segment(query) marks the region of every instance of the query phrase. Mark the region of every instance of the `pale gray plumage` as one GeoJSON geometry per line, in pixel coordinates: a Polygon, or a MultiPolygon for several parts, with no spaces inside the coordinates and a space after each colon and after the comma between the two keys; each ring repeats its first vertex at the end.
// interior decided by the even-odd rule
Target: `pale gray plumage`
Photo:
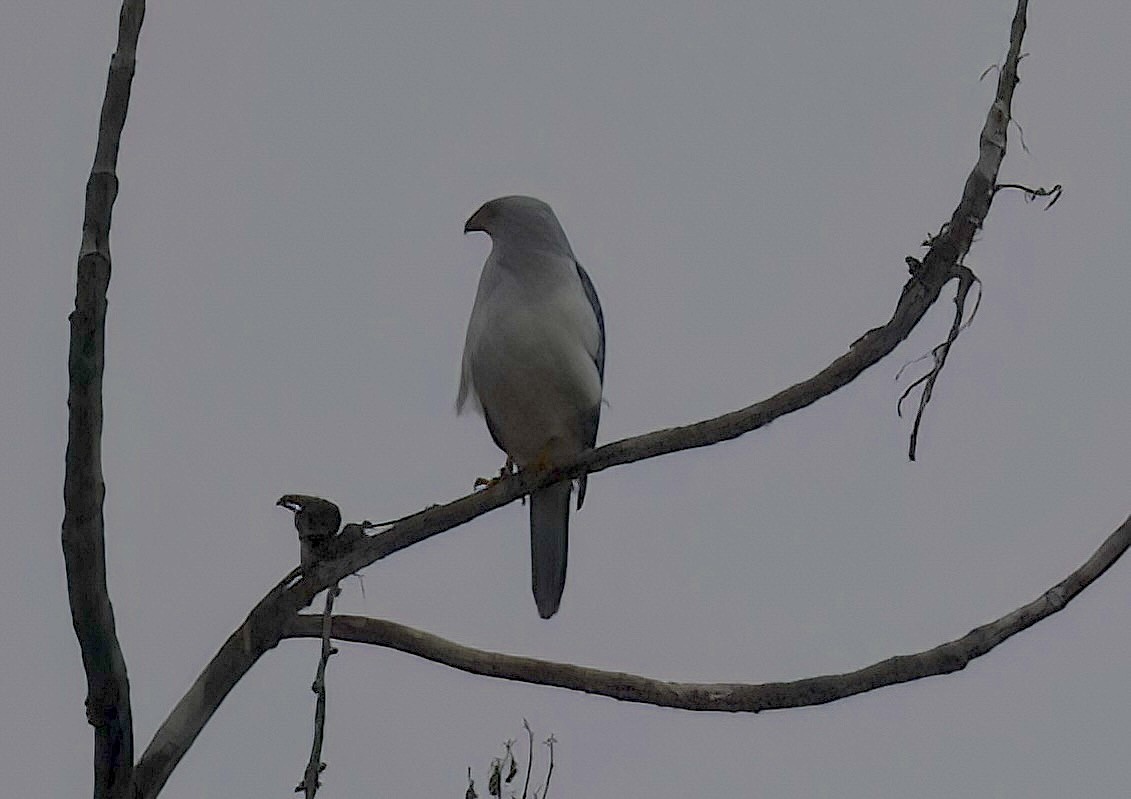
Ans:
{"type": "MultiPolygon", "coordinates": [[[[604,317],[591,279],[575,258],[567,238],[550,206],[532,197],[510,196],[488,201],[468,219],[464,232],[481,231],[491,236],[492,248],[484,266],[468,327],[456,410],[462,410],[469,399],[483,414],[494,442],[521,468],[550,468],[595,445],[600,413],[605,353],[604,317]]],[[[570,484],[567,480],[534,493],[530,501],[532,587],[540,615],[547,619],[557,611],[564,586],[567,560],[570,484]]],[[[586,477],[579,481],[578,509],[585,499],[586,477]]]]}

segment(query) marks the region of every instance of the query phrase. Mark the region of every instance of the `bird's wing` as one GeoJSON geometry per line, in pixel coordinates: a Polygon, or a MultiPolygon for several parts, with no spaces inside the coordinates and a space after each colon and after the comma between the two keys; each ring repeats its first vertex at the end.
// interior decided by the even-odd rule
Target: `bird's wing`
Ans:
{"type": "Polygon", "coordinates": [[[605,327],[603,313],[595,288],[588,274],[581,264],[575,262],[577,272],[587,299],[596,319],[599,331],[599,340],[596,350],[591,353],[600,377],[603,384],[605,357],[605,327]]]}
{"type": "Polygon", "coordinates": [[[497,264],[489,257],[481,274],[471,315],[469,320],[462,359],[460,380],[456,403],[457,414],[463,411],[465,405],[470,400],[472,404],[472,409],[478,412],[483,412],[482,403],[474,384],[472,365],[472,360],[478,340],[489,320],[489,301],[499,284],[499,276],[497,264]]]}
{"type": "MultiPolygon", "coordinates": [[[[603,386],[606,345],[606,337],[603,313],[595,288],[589,276],[581,264],[577,262],[576,267],[584,292],[596,319],[599,332],[599,336],[596,348],[590,353],[596,366],[600,380],[603,386]]],[[[595,446],[601,411],[601,404],[599,400],[594,407],[583,412],[584,441],[589,448],[595,446]]],[[[582,476],[578,482],[577,509],[582,507],[587,491],[587,474],[582,476]]]]}
{"type": "Polygon", "coordinates": [[[457,414],[461,413],[469,398],[472,400],[474,406],[478,404],[471,375],[470,360],[468,352],[469,348],[465,343],[465,349],[462,361],[460,379],[456,402],[456,410],[457,414]]]}

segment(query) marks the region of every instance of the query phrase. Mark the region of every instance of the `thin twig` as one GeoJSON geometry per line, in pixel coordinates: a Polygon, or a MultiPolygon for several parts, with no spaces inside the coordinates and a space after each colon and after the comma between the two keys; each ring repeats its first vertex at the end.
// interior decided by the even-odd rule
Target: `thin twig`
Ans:
{"type": "Polygon", "coordinates": [[[549,764],[546,778],[541,795],[541,799],[547,799],[551,779],[554,766],[554,745],[557,741],[552,733],[544,743],[549,747],[549,764]]]}
{"type": "Polygon", "coordinates": [[[944,367],[952,345],[976,314],[981,295],[980,291],[969,321],[963,324],[966,300],[970,289],[973,285],[980,285],[980,281],[968,267],[960,265],[955,268],[960,280],[954,299],[956,307],[951,328],[946,340],[932,349],[931,354],[935,363],[930,371],[913,382],[903,393],[897,403],[897,414],[902,415],[902,403],[918,385],[924,385],[915,417],[909,443],[909,459],[915,461],[919,430],[924,412],[931,398],[935,384],[944,367]]]}
{"type": "Polygon", "coordinates": [[[319,776],[326,766],[321,759],[324,737],[327,695],[325,679],[325,671],[329,658],[338,651],[331,643],[332,612],[334,601],[341,591],[336,584],[327,590],[322,620],[320,657],[312,690],[317,696],[313,739],[311,751],[302,782],[295,788],[295,792],[305,792],[306,799],[314,799],[320,784],[319,776]]]}
{"type": "Polygon", "coordinates": [[[522,795],[522,799],[527,799],[530,780],[532,771],[534,747],[534,740],[533,733],[526,719],[523,719],[523,725],[528,734],[528,760],[525,780],[522,795]]]}
{"type": "Polygon", "coordinates": [[[1005,183],[1000,183],[995,186],[995,192],[1005,189],[1016,190],[1022,191],[1026,196],[1026,201],[1031,202],[1041,197],[1051,197],[1044,210],[1048,210],[1059,200],[1063,193],[1063,188],[1061,184],[1057,184],[1050,188],[1039,187],[1035,188],[1028,187],[1021,184],[1005,183]]]}

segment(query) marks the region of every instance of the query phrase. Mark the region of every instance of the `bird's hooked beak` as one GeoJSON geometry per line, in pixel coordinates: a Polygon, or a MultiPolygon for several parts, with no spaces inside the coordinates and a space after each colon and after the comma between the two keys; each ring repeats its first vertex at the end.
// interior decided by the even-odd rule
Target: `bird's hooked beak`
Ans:
{"type": "Polygon", "coordinates": [[[276,505],[295,512],[302,510],[303,504],[296,495],[285,495],[276,502],[276,505]]]}
{"type": "Polygon", "coordinates": [[[466,222],[464,228],[464,233],[479,232],[487,232],[486,226],[487,218],[489,212],[485,204],[479,208],[466,222]]]}

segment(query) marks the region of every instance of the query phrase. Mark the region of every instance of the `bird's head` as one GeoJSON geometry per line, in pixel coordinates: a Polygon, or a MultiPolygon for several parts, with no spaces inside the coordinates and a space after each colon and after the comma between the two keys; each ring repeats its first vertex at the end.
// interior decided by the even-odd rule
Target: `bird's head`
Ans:
{"type": "Polygon", "coordinates": [[[502,241],[560,250],[571,254],[569,243],[551,207],[537,198],[519,195],[510,195],[491,200],[483,204],[466,222],[463,232],[485,232],[497,243],[502,241]]]}
{"type": "Polygon", "coordinates": [[[291,510],[295,515],[295,525],[302,539],[311,538],[327,538],[336,534],[341,523],[340,511],[337,505],[320,497],[306,495],[291,494],[282,496],[275,505],[291,510]]]}

